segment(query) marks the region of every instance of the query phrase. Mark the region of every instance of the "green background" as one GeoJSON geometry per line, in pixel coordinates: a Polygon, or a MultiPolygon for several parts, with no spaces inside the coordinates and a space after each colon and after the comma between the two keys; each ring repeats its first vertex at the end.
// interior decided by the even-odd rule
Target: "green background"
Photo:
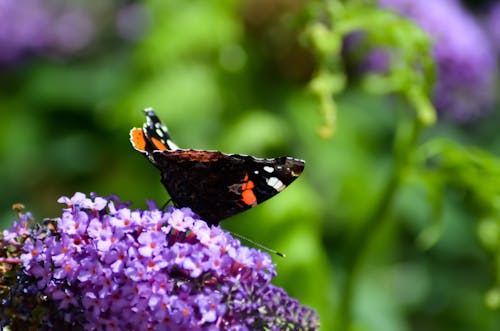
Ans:
{"type": "Polygon", "coordinates": [[[409,137],[422,112],[401,94],[375,94],[354,80],[346,83],[337,42],[347,33],[327,26],[327,33],[318,37],[311,25],[329,20],[322,2],[268,1],[178,1],[152,0],[144,3],[148,24],[141,38],[133,43],[110,37],[97,40],[90,51],[63,57],[33,56],[1,69],[0,80],[0,213],[3,229],[16,219],[10,205],[20,202],[39,220],[60,215],[61,207],[56,201],[59,196],[95,192],[99,195],[117,194],[122,200],[133,201],[133,207],[146,208],[146,199],[155,199],[160,205],[169,199],[159,180],[159,172],[129,145],[129,128],[143,125],[142,108],[153,107],[181,148],[205,149],[267,157],[290,156],[306,160],[305,173],[282,193],[258,207],[222,222],[222,227],[286,254],[287,258],[273,257],[279,274],[274,283],[319,312],[323,330],[500,330],[498,275],[500,228],[497,212],[500,188],[498,118],[495,112],[471,123],[461,124],[439,120],[432,126],[421,123],[417,137],[409,137]],[[328,72],[331,85],[322,91],[310,83],[319,72],[328,72]],[[325,122],[330,123],[331,136],[317,133],[325,122]],[[329,94],[329,102],[321,101],[321,93],[329,94]],[[328,121],[333,106],[336,122],[328,121]],[[425,156],[437,150],[437,160],[425,156]]]}

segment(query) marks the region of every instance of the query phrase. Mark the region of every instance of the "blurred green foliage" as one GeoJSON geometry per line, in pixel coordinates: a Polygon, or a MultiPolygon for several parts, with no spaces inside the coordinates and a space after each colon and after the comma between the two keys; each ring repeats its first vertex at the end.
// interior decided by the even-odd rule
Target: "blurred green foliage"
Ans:
{"type": "Polygon", "coordinates": [[[80,191],[106,195],[114,193],[142,208],[147,198],[163,203],[168,199],[155,168],[131,148],[127,138],[130,127],[143,125],[142,108],[153,106],[181,147],[218,150],[267,157],[286,155],[306,159],[305,172],[291,187],[265,204],[223,222],[223,227],[287,254],[287,259],[274,257],[279,272],[276,283],[304,303],[319,310],[323,330],[500,330],[500,163],[497,133],[498,113],[465,125],[437,121],[429,96],[435,78],[429,38],[412,23],[362,1],[305,2],[288,0],[220,1],[195,1],[153,0],[145,2],[149,26],[142,38],[135,42],[94,45],[94,52],[65,58],[33,57],[3,69],[0,78],[0,212],[3,228],[16,218],[9,207],[20,201],[39,219],[60,215],[57,197],[80,191]],[[356,30],[364,30],[375,44],[400,51],[387,76],[368,75],[358,82],[347,79],[340,48],[344,37],[356,30]]]}

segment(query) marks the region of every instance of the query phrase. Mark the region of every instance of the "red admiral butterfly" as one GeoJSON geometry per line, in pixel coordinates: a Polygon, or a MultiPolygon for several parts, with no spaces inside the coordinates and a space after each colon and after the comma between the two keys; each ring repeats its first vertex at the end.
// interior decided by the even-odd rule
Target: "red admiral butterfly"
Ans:
{"type": "Polygon", "coordinates": [[[161,172],[161,180],[175,205],[181,207],[189,207],[209,224],[217,224],[223,219],[246,210],[270,198],[283,190],[301,174],[304,168],[304,161],[288,157],[264,159],[238,154],[226,154],[216,151],[208,151],[185,149],[181,149],[174,144],[165,125],[163,125],[152,109],[148,108],[144,110],[147,120],[142,129],[134,127],[130,132],[130,140],[134,148],[146,156],[161,172]]]}

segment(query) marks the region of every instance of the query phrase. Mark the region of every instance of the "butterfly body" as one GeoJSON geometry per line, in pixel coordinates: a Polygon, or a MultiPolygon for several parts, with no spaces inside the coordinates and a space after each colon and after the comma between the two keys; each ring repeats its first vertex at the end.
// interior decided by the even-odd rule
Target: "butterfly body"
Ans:
{"type": "Polygon", "coordinates": [[[147,121],[142,129],[135,128],[131,130],[131,141],[134,148],[147,156],[151,163],[161,171],[161,180],[175,205],[181,207],[189,207],[209,224],[218,224],[221,220],[253,207],[282,191],[301,174],[304,168],[304,161],[288,157],[265,159],[239,154],[228,154],[216,151],[209,151],[186,149],[180,149],[173,143],[166,128],[159,120],[151,109],[145,109],[147,121]]]}

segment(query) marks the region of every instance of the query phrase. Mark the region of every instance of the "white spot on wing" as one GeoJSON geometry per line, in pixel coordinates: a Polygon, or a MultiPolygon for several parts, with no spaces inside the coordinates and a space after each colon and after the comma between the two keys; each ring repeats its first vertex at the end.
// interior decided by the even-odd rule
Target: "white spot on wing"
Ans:
{"type": "Polygon", "coordinates": [[[259,174],[259,172],[260,171],[256,170],[255,169],[254,174],[258,175],[256,174],[259,174]]]}
{"type": "Polygon", "coordinates": [[[180,148],[174,143],[173,142],[173,141],[169,139],[167,139],[166,143],[169,149],[173,151],[177,150],[180,148]]]}
{"type": "Polygon", "coordinates": [[[264,166],[263,168],[266,172],[270,173],[274,172],[274,168],[270,166],[264,166]]]}
{"type": "Polygon", "coordinates": [[[164,137],[164,133],[162,129],[158,128],[156,128],[156,133],[159,137],[163,138],[164,137]]]}
{"type": "Polygon", "coordinates": [[[286,188],[286,184],[285,186],[277,177],[271,177],[266,180],[266,181],[268,185],[272,187],[278,191],[281,191],[286,188]]]}

